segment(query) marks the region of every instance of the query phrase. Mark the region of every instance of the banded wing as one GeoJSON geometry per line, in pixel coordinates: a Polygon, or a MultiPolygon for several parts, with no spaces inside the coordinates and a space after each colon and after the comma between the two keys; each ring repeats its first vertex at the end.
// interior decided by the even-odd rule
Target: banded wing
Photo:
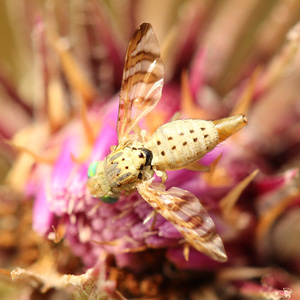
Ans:
{"type": "Polygon", "coordinates": [[[117,126],[119,142],[123,139],[127,137],[137,124],[139,120],[151,111],[155,106],[161,97],[163,83],[164,69],[160,54],[160,50],[156,36],[151,25],[147,23],[142,23],[134,33],[129,43],[126,55],[120,97],[118,120],[118,126],[117,126]]]}
{"type": "Polygon", "coordinates": [[[160,183],[154,183],[150,184],[146,181],[137,186],[138,191],[145,200],[157,211],[165,218],[175,226],[178,231],[182,234],[189,244],[199,251],[207,255],[214,260],[221,262],[226,262],[227,258],[222,241],[218,234],[217,235],[215,224],[197,198],[191,193],[185,190],[173,187],[166,191],[164,185],[160,183]]]}

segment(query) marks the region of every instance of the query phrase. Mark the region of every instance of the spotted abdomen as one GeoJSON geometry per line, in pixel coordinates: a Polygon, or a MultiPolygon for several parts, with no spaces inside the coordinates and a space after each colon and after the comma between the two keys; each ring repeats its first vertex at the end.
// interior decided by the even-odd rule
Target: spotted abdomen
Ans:
{"type": "Polygon", "coordinates": [[[182,168],[185,166],[195,162],[204,156],[208,152],[214,148],[219,142],[219,135],[214,123],[212,121],[198,120],[177,120],[165,124],[159,127],[152,136],[145,146],[147,148],[152,151],[153,157],[152,164],[159,169],[174,170],[182,168]]]}

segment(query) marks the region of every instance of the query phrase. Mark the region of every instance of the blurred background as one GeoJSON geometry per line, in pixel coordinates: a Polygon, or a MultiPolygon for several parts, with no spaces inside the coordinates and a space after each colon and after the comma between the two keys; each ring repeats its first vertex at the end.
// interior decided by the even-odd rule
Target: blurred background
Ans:
{"type": "Polygon", "coordinates": [[[68,233],[69,220],[61,227],[58,218],[66,220],[52,209],[47,229],[39,230],[40,219],[48,220],[50,213],[38,205],[42,192],[36,187],[45,186],[43,181],[58,163],[56,150],[63,152],[69,131],[81,132],[73,123],[84,123],[86,138],[82,144],[90,146],[79,150],[84,165],[95,141],[93,133],[113,118],[108,113],[110,104],[117,107],[117,98],[121,84],[124,57],[130,36],[141,22],[151,22],[158,39],[165,68],[165,85],[162,103],[147,124],[150,133],[157,126],[168,121],[173,113],[180,111],[185,118],[216,119],[234,113],[245,113],[250,123],[226,148],[223,162],[214,183],[205,181],[204,201],[216,215],[227,246],[233,258],[224,266],[207,263],[204,269],[197,265],[193,271],[183,261],[167,255],[168,246],[152,251],[160,266],[166,261],[173,264],[168,270],[153,269],[150,280],[145,274],[143,286],[137,275],[115,263],[115,277],[109,277],[125,297],[145,299],[176,299],[176,279],[187,284],[197,271],[199,282],[193,282],[190,291],[178,292],[184,299],[221,299],[260,298],[277,299],[288,298],[293,289],[293,299],[300,299],[300,238],[300,200],[298,171],[300,159],[300,50],[300,0],[200,0],[139,0],[67,0],[1,0],[0,5],[0,262],[1,272],[0,299],[40,299],[46,295],[50,299],[65,299],[66,294],[45,293],[25,279],[23,283],[17,282],[21,289],[17,291],[10,280],[10,271],[18,267],[30,270],[43,256],[55,258],[55,270],[60,274],[81,274],[91,263],[92,257],[87,261],[68,246],[80,248],[85,242],[68,240],[67,244],[52,247],[53,234],[48,245],[44,245],[53,224],[68,233]],[[231,220],[226,219],[220,203],[226,198],[238,203],[232,210],[231,220]],[[175,290],[169,294],[160,294],[165,284],[170,284],[175,290]],[[225,197],[232,190],[236,191],[229,198],[225,197]],[[241,181],[245,186],[235,189],[241,181]],[[51,166],[45,172],[44,165],[51,166]]]}

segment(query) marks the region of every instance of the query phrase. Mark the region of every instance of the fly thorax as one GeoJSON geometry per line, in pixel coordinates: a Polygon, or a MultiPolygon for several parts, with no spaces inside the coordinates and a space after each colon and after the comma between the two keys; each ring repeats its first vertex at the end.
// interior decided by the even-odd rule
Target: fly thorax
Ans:
{"type": "Polygon", "coordinates": [[[135,188],[136,184],[144,180],[148,176],[149,178],[149,173],[153,172],[151,169],[152,153],[148,149],[141,147],[138,148],[133,146],[125,146],[114,151],[107,157],[104,163],[104,171],[107,178],[112,188],[118,188],[121,190],[130,190],[135,188]]]}

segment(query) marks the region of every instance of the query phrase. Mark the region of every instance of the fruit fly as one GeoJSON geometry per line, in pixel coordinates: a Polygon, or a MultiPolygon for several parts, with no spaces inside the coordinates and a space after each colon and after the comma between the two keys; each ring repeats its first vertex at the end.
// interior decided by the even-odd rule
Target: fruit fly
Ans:
{"type": "Polygon", "coordinates": [[[214,223],[203,206],[193,194],[185,190],[175,187],[166,190],[164,183],[167,178],[166,170],[190,169],[195,170],[201,169],[201,165],[196,162],[222,141],[242,128],[247,122],[243,114],[213,121],[193,119],[171,121],[159,127],[150,138],[146,139],[145,131],[139,129],[138,122],[150,112],[160,100],[164,81],[164,68],[161,57],[158,42],[151,25],[143,22],[137,29],[130,40],[126,55],[121,88],[117,127],[118,139],[118,145],[113,147],[110,154],[102,161],[94,162],[89,166],[87,186],[91,195],[98,198],[107,203],[115,203],[121,195],[128,195],[137,190],[143,199],[154,208],[154,211],[159,213],[176,227],[190,245],[214,259],[221,262],[225,262],[227,258],[222,241],[218,234],[214,223]],[[154,182],[154,174],[161,178],[161,182],[154,182]]]}

